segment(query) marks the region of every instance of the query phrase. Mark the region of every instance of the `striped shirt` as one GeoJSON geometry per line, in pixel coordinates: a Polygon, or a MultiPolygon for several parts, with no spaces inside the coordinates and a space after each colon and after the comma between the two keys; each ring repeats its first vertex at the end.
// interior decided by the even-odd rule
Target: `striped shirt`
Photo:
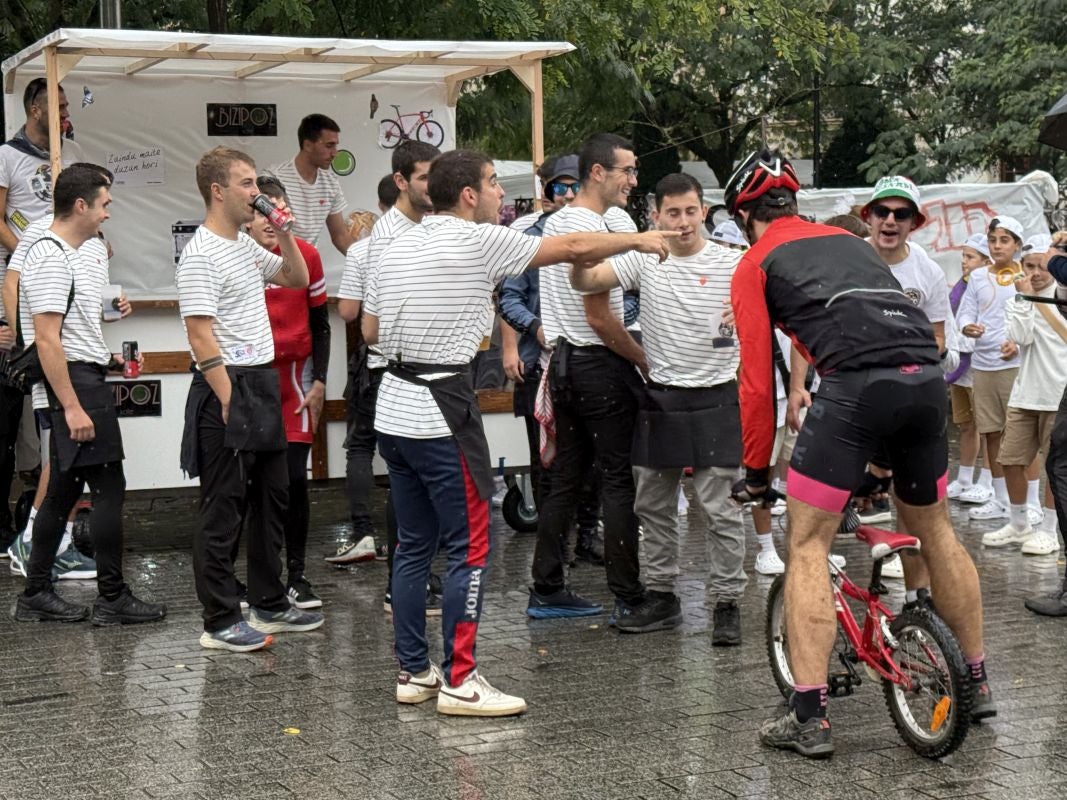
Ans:
{"type": "Polygon", "coordinates": [[[685,257],[671,255],[661,264],[656,256],[631,252],[610,261],[623,289],[641,291],[642,344],[649,364],[651,380],[660,384],[683,387],[708,387],[735,380],[739,361],[739,352],[736,341],[729,347],[713,347],[714,338],[734,337],[733,331],[719,330],[723,314],[729,307],[731,278],[743,253],[709,242],[696,255],[685,257]]]}
{"type": "Polygon", "coordinates": [[[106,365],[112,356],[102,334],[102,290],[109,282],[107,255],[85,255],[70,246],[53,231],[44,232],[52,240],[40,239],[30,246],[21,265],[20,298],[20,319],[25,342],[29,345],[34,339],[33,315],[49,313],[65,314],[61,330],[61,342],[67,362],[80,361],[106,365]],[[72,285],[75,293],[69,312],[67,306],[72,285]]]}
{"type": "MultiPolygon", "coordinates": [[[[491,295],[497,283],[526,269],[541,246],[540,239],[498,225],[470,223],[450,215],[431,216],[393,241],[380,258],[366,301],[368,310],[379,317],[379,350],[390,358],[421,364],[464,365],[472,361],[492,321],[491,295]]],[[[381,381],[376,410],[376,431],[416,439],[444,437],[452,435],[428,388],[409,383],[387,372],[381,381]]],[[[452,373],[446,372],[422,376],[429,381],[452,373]]]]}
{"type": "Polygon", "coordinates": [[[341,213],[348,207],[336,176],[329,170],[319,169],[314,183],[307,183],[298,173],[293,159],[273,167],[271,171],[284,185],[294,219],[292,234],[316,246],[328,215],[341,213]]]}
{"type": "MultiPolygon", "coordinates": [[[[382,255],[395,238],[418,224],[394,206],[375,223],[371,234],[364,271],[363,295],[365,312],[376,316],[377,312],[370,300],[370,292],[377,273],[378,264],[382,255]]],[[[373,347],[368,354],[367,365],[369,369],[379,369],[387,366],[387,360],[376,354],[373,347]]],[[[417,257],[413,263],[418,263],[417,257]]]]}
{"type": "MultiPolygon", "coordinates": [[[[575,346],[603,345],[602,341],[587,322],[582,295],[571,287],[569,275],[570,264],[562,263],[542,268],[540,275],[541,313],[546,342],[553,342],[561,336],[575,346]]],[[[550,216],[545,225],[544,236],[550,236],[581,232],[604,232],[608,230],[604,217],[590,210],[570,205],[559,210],[550,216]]],[[[611,312],[621,321],[623,317],[623,292],[620,287],[610,290],[609,301],[611,312]]]]}
{"type": "Polygon", "coordinates": [[[268,364],[274,361],[274,343],[264,293],[265,284],[279,272],[284,262],[283,258],[264,249],[243,231],[233,240],[223,238],[200,226],[183,250],[176,272],[176,282],[183,327],[188,316],[201,316],[213,318],[213,332],[226,365],[241,366],[268,364]]]}
{"type": "Polygon", "coordinates": [[[370,245],[370,237],[354,242],[349,248],[346,254],[345,263],[341,281],[337,296],[340,299],[363,301],[366,278],[367,259],[370,245]]]}

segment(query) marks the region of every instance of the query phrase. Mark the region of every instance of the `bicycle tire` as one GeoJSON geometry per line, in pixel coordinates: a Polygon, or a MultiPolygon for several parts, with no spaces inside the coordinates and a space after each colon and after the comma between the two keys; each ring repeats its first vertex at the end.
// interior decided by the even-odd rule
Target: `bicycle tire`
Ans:
{"type": "Polygon", "coordinates": [[[514,530],[521,533],[531,533],[537,530],[539,517],[538,510],[527,505],[522,491],[518,485],[512,485],[505,495],[501,509],[502,515],[506,523],[514,530]]]}
{"type": "Polygon", "coordinates": [[[430,120],[421,122],[416,128],[414,132],[416,140],[438,147],[442,145],[445,136],[443,127],[435,121],[430,120]]]}
{"type": "Polygon", "coordinates": [[[934,726],[938,713],[937,709],[946,697],[950,702],[947,713],[932,732],[917,718],[907,703],[909,693],[899,684],[883,679],[883,687],[886,703],[898,732],[912,750],[926,758],[940,758],[956,750],[966,738],[969,729],[973,697],[969,671],[956,638],[943,620],[934,613],[924,609],[911,609],[896,617],[890,625],[890,630],[897,641],[893,653],[893,662],[905,673],[911,671],[901,658],[904,641],[913,639],[922,646],[924,639],[935,643],[945,663],[934,665],[940,675],[936,676],[926,669],[922,683],[928,684],[930,680],[938,680],[930,699],[947,689],[949,693],[933,704],[930,724],[934,726]]]}
{"type": "Polygon", "coordinates": [[[773,678],[781,694],[787,699],[792,695],[794,683],[788,661],[788,644],[785,633],[784,596],[784,575],[777,575],[773,581],[767,594],[765,635],[768,657],[773,678]]]}
{"type": "Polygon", "coordinates": [[[379,126],[379,135],[378,137],[379,145],[387,149],[393,149],[406,138],[401,125],[396,120],[382,120],[379,126]]]}

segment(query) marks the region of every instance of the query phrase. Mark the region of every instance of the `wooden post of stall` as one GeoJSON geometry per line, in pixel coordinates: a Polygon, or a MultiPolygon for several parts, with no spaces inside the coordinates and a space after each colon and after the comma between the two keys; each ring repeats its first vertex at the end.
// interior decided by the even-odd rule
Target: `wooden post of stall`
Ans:
{"type": "Polygon", "coordinates": [[[44,53],[45,61],[45,75],[47,84],[48,124],[52,185],[53,189],[62,167],[61,152],[61,144],[59,86],[60,80],[58,55],[56,46],[45,47],[44,53]]]}
{"type": "Polygon", "coordinates": [[[539,204],[542,199],[540,183],[536,176],[536,172],[544,162],[544,131],[543,106],[542,61],[538,60],[533,66],[533,76],[531,92],[532,146],[532,159],[535,173],[534,180],[534,186],[535,196],[539,204]]]}

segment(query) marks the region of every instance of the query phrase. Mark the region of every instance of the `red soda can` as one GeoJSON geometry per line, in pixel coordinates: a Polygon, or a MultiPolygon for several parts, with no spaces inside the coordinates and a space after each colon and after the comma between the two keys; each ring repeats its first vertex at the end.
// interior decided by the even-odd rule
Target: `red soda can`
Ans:
{"type": "Polygon", "coordinates": [[[131,379],[139,377],[140,373],[139,352],[138,343],[135,341],[124,341],[122,345],[122,353],[124,362],[123,369],[123,374],[124,378],[131,379]]]}
{"type": "Polygon", "coordinates": [[[275,229],[285,232],[289,232],[293,225],[293,216],[286,210],[276,207],[266,195],[260,194],[254,198],[252,205],[254,209],[267,218],[275,229]]]}

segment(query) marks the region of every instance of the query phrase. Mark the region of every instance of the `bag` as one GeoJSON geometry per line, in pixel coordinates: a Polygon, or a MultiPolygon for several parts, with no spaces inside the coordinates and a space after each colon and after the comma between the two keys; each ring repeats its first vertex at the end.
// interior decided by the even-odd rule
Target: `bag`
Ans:
{"type": "MultiPolygon", "coordinates": [[[[19,350],[17,345],[0,360],[0,381],[25,394],[30,394],[34,384],[46,379],[36,346],[36,342],[19,350]]],[[[71,287],[63,317],[69,313],[75,296],[74,277],[72,272],[71,287]]],[[[63,251],[62,246],[53,237],[43,237],[40,241],[51,241],[63,251]]],[[[18,324],[19,313],[16,308],[16,322],[21,342],[21,329],[18,324]]]]}

